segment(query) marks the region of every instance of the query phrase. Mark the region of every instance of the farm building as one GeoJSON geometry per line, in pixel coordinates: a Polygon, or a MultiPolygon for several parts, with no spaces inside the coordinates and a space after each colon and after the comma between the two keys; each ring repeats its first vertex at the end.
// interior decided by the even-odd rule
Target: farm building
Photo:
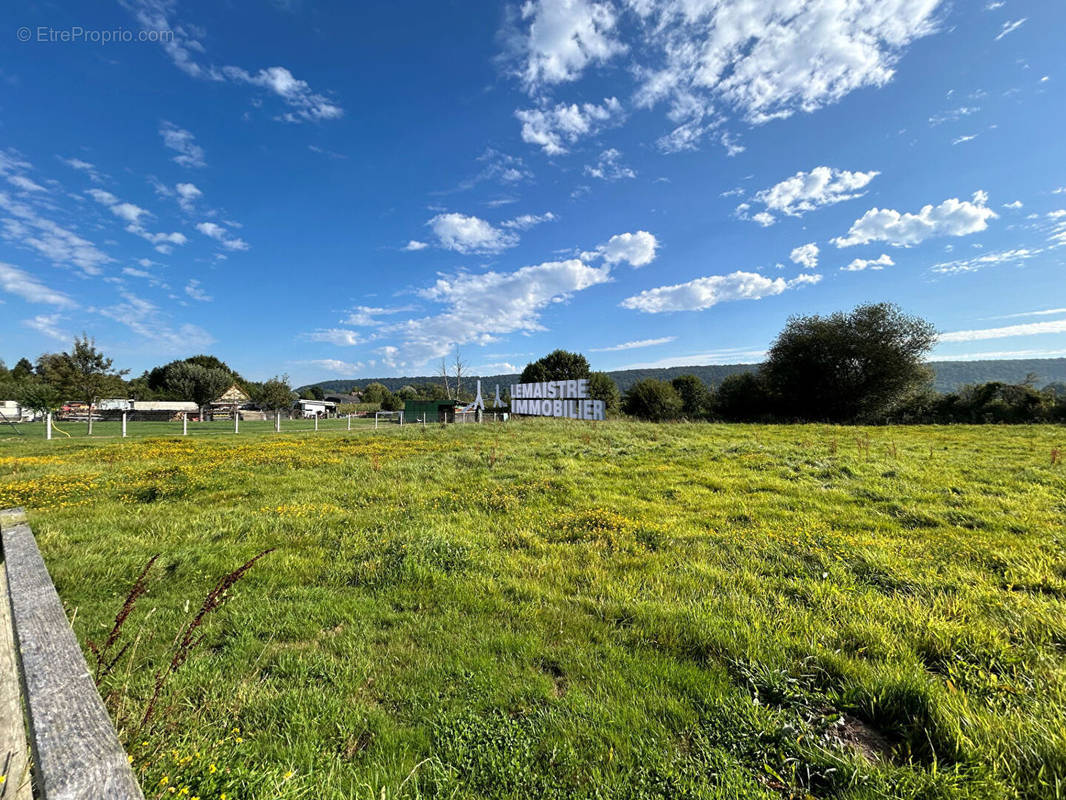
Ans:
{"type": "Polygon", "coordinates": [[[455,422],[455,412],[458,402],[453,400],[408,400],[402,413],[404,425],[425,421],[427,423],[448,423],[455,422]]]}
{"type": "Polygon", "coordinates": [[[210,414],[212,419],[232,419],[239,409],[251,402],[250,396],[235,383],[234,383],[215,400],[210,403],[210,414]]]}
{"type": "Polygon", "coordinates": [[[296,401],[294,408],[302,418],[326,417],[330,417],[335,415],[336,403],[326,400],[301,399],[296,401]]]}

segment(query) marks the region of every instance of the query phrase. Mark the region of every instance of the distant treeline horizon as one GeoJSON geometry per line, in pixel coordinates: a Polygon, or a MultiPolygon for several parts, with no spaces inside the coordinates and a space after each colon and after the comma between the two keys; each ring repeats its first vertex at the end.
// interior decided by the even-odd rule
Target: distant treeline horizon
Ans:
{"type": "MultiPolygon", "coordinates": [[[[933,388],[940,394],[955,391],[964,386],[997,381],[1010,384],[1019,384],[1036,375],[1034,385],[1038,388],[1054,383],[1066,383],[1066,358],[1045,358],[1041,359],[1021,359],[954,361],[948,360],[926,362],[934,372],[933,388]]],[[[622,393],[638,382],[649,378],[665,381],[684,375],[694,375],[713,387],[730,375],[757,371],[759,363],[684,366],[605,371],[622,393]]],[[[327,392],[347,393],[354,385],[362,388],[371,383],[380,383],[393,392],[405,386],[441,382],[440,374],[434,375],[373,378],[334,379],[298,386],[297,391],[316,386],[327,392]]],[[[499,383],[502,394],[509,384],[519,382],[520,372],[489,375],[464,375],[464,382],[472,392],[475,380],[481,379],[483,393],[487,398],[492,396],[495,384],[499,383]]]]}

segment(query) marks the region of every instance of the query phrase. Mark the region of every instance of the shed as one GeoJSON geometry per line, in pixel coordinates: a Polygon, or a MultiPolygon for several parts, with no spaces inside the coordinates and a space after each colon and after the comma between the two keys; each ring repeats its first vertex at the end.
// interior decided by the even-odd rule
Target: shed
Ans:
{"type": "Polygon", "coordinates": [[[402,411],[404,424],[410,424],[424,421],[428,423],[449,423],[455,421],[455,409],[458,404],[456,400],[406,400],[402,411]]]}

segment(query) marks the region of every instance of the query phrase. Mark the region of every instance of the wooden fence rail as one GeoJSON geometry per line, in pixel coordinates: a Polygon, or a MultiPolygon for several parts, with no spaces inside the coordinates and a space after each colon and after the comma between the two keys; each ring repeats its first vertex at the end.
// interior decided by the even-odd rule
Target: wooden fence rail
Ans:
{"type": "Polygon", "coordinates": [[[22,509],[0,511],[3,565],[0,576],[0,742],[5,780],[0,785],[0,798],[19,800],[143,800],[143,795],[92,678],[80,647],[72,630],[22,509]],[[32,774],[32,787],[27,766],[27,737],[32,774]]]}

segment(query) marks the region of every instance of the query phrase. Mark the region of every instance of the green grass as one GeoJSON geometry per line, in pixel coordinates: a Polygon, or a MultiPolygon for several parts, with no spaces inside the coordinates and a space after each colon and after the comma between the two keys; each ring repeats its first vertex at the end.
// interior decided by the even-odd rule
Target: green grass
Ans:
{"type": "Polygon", "coordinates": [[[101,689],[150,799],[183,788],[203,798],[482,798],[1053,798],[1066,796],[1066,464],[1052,464],[1052,450],[1066,451],[1066,429],[1051,426],[862,428],[602,423],[539,420],[497,425],[373,430],[129,440],[0,440],[0,506],[24,505],[80,640],[102,642],[134,579],[152,555],[161,554],[119,643],[131,643],[101,689]],[[166,686],[149,725],[139,726],[158,671],[169,662],[175,637],[219,577],[272,546],[200,630],[205,638],[166,686]]]}
{"type": "MultiPolygon", "coordinates": [[[[121,438],[121,422],[117,420],[95,420],[91,437],[85,422],[65,421],[55,423],[53,438],[57,441],[69,438],[121,438]]],[[[128,421],[127,426],[127,438],[151,438],[181,436],[183,428],[181,421],[128,421]]],[[[30,423],[19,423],[17,427],[21,436],[9,425],[0,424],[0,453],[4,452],[4,446],[23,439],[30,441],[45,439],[45,424],[41,422],[30,423]]],[[[189,422],[187,435],[192,437],[215,436],[234,437],[234,424],[232,420],[219,420],[208,422],[189,422]]],[[[272,419],[267,421],[255,420],[241,420],[238,435],[274,433],[274,423],[272,419]]],[[[282,433],[314,432],[314,419],[282,419],[282,433]]],[[[332,418],[319,420],[319,432],[330,431],[347,431],[347,418],[332,418]]],[[[351,424],[353,430],[374,427],[374,416],[365,417],[352,417],[351,424]]],[[[379,427],[396,422],[380,420],[379,427]]]]}

